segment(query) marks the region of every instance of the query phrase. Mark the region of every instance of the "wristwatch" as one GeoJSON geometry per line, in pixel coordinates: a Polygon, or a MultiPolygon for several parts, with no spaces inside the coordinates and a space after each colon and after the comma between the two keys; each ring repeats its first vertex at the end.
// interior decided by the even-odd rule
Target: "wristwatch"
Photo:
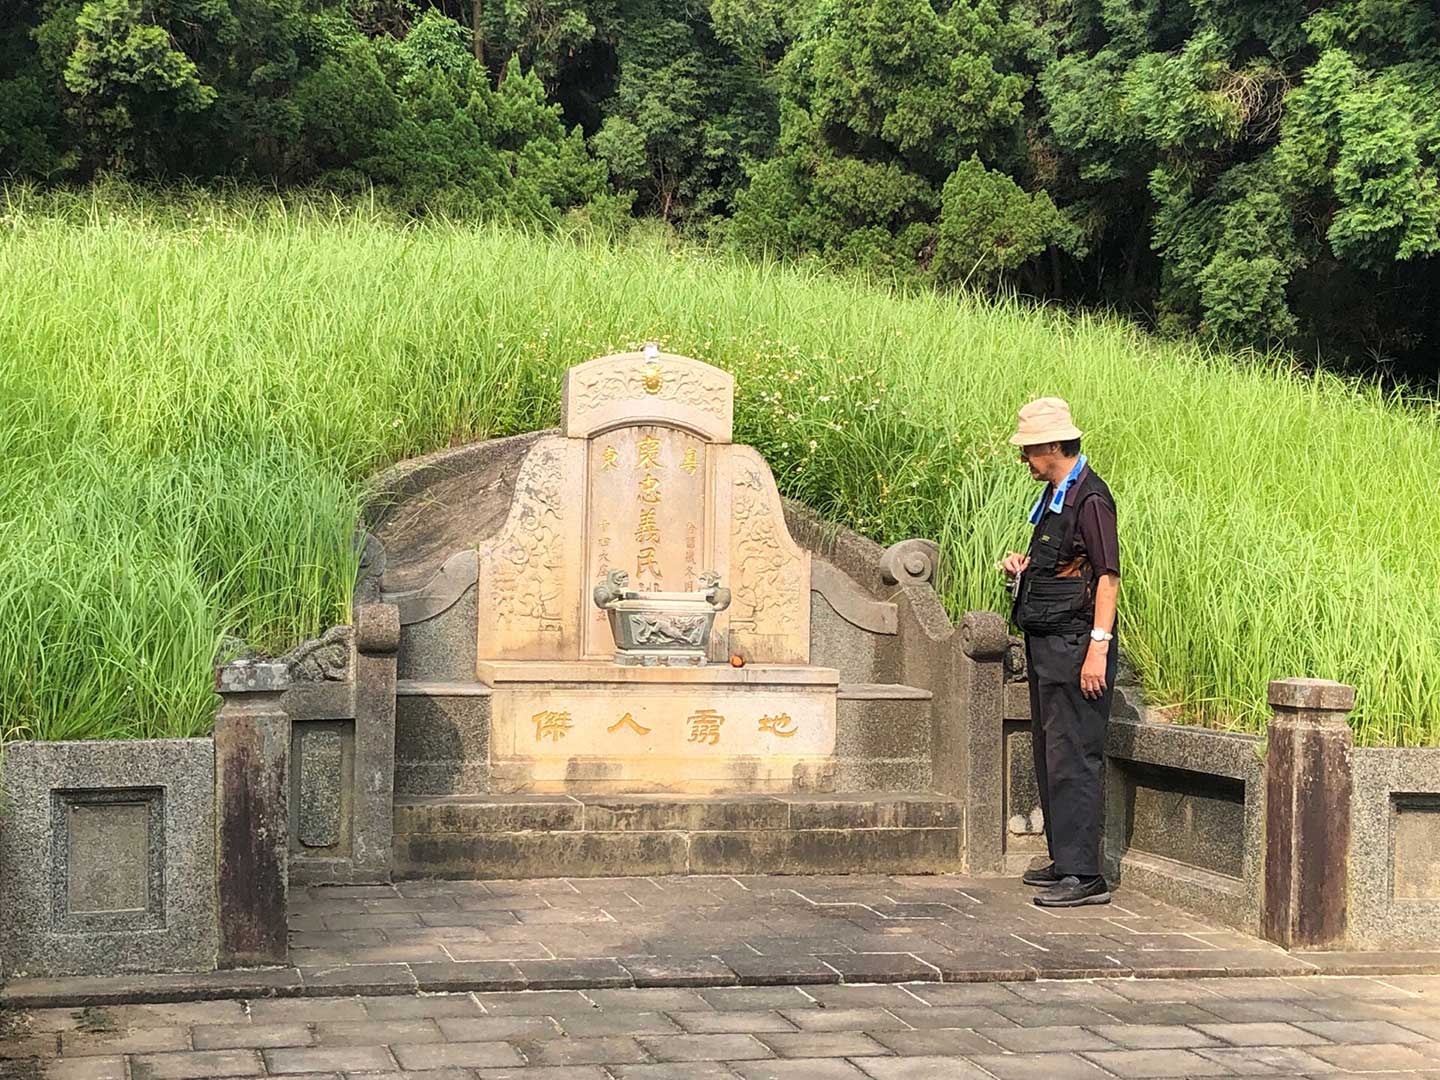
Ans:
{"type": "Polygon", "coordinates": [[[1114,636],[1113,633],[1107,632],[1097,627],[1090,630],[1090,638],[1096,642],[1107,642],[1112,640],[1114,636]]]}

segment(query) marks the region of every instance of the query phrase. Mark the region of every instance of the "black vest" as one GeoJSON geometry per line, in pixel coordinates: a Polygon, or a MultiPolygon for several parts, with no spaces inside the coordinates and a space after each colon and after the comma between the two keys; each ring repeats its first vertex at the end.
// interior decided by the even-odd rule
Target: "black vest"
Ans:
{"type": "Polygon", "coordinates": [[[1108,485],[1088,466],[1073,499],[1067,498],[1058,514],[1046,508],[1033,532],[1028,551],[1030,564],[1021,576],[1013,611],[1014,622],[1027,634],[1052,634],[1086,632],[1093,626],[1096,576],[1088,560],[1078,577],[1058,577],[1057,570],[1072,562],[1077,555],[1078,512],[1083,503],[1090,497],[1100,497],[1113,511],[1115,504],[1108,485]]]}

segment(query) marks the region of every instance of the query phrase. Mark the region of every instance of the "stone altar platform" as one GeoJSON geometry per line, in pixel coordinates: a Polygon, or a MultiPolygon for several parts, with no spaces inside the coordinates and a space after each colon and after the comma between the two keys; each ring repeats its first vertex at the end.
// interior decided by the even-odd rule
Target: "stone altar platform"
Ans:
{"type": "Polygon", "coordinates": [[[496,788],[509,791],[732,792],[812,790],[832,785],[838,677],[835,669],[797,665],[711,666],[688,668],[623,667],[606,660],[578,662],[480,661],[479,680],[491,687],[491,766],[496,788]]]}

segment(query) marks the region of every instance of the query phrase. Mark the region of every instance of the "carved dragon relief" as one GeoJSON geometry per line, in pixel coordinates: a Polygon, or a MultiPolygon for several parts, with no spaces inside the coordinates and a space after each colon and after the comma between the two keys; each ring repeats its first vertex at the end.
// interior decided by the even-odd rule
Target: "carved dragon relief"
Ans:
{"type": "Polygon", "coordinates": [[[802,581],[802,559],[786,542],[783,519],[768,497],[767,484],[758,469],[748,465],[736,479],[732,510],[732,531],[736,565],[732,566],[735,583],[735,606],[730,628],[762,635],[783,634],[795,630],[803,598],[801,590],[809,588],[809,581],[802,581]]]}
{"type": "Polygon", "coordinates": [[[730,399],[730,390],[724,379],[687,365],[667,364],[655,359],[645,360],[638,359],[624,368],[615,367],[578,377],[576,381],[580,405],[586,411],[593,411],[614,401],[637,400],[654,397],[696,408],[724,420],[726,416],[725,406],[730,399]]]}
{"type": "Polygon", "coordinates": [[[561,515],[563,476],[559,447],[536,447],[517,481],[510,528],[493,549],[495,619],[502,624],[520,629],[559,633],[563,628],[559,571],[563,564],[564,524],[561,515]]]}

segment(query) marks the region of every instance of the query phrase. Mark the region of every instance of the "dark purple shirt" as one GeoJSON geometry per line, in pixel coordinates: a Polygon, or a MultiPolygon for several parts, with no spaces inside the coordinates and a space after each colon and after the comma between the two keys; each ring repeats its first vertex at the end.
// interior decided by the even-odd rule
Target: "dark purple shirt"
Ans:
{"type": "MultiPolygon", "coordinates": [[[[1097,577],[1109,574],[1120,576],[1120,558],[1116,516],[1114,511],[1103,499],[1091,496],[1079,507],[1078,514],[1076,543],[1080,553],[1087,558],[1097,577]]],[[[1080,482],[1089,470],[1088,465],[1066,493],[1065,504],[1071,507],[1080,490],[1080,482]]],[[[1047,503],[1052,489],[1047,484],[1046,495],[1047,503]]]]}

